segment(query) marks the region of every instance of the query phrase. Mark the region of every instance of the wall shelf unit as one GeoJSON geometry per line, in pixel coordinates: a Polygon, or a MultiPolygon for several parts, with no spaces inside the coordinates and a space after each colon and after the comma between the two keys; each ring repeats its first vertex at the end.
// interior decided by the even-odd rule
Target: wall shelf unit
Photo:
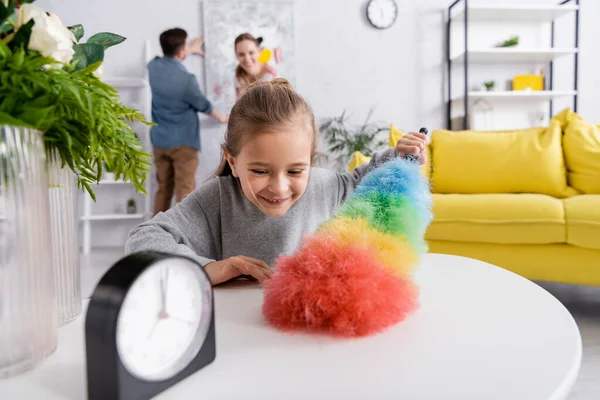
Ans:
{"type": "MultiPolygon", "coordinates": [[[[579,23],[580,0],[565,0],[555,5],[502,5],[499,0],[497,5],[470,5],[472,0],[456,0],[446,9],[446,77],[447,129],[455,129],[453,122],[459,121],[462,129],[470,129],[470,108],[473,103],[483,100],[487,101],[506,100],[525,100],[530,104],[548,102],[549,118],[554,114],[553,101],[559,98],[571,97],[574,111],[577,112],[578,88],[579,23]],[[536,67],[544,72],[544,88],[540,91],[515,91],[499,86],[497,91],[478,91],[471,87],[473,74],[479,73],[481,82],[481,71],[487,68],[519,68],[526,74],[531,72],[524,69],[536,67]],[[574,43],[555,47],[556,20],[563,17],[569,18],[574,17],[574,43]],[[562,64],[564,59],[573,60],[572,88],[562,88],[558,90],[554,86],[555,70],[558,59],[562,64]],[[498,40],[507,38],[506,34],[516,27],[544,36],[544,40],[535,40],[530,37],[520,41],[519,45],[512,47],[497,47],[498,40]],[[495,45],[491,43],[489,37],[485,37],[493,27],[498,37],[495,45]],[[462,84],[456,81],[462,77],[462,84]]],[[[564,78],[566,74],[562,73],[560,78],[564,78]]]]}
{"type": "MultiPolygon", "coordinates": [[[[108,213],[104,204],[95,204],[90,196],[86,194],[83,200],[83,212],[80,218],[82,225],[82,254],[89,254],[92,247],[92,231],[98,224],[103,223],[103,234],[107,234],[106,229],[112,234],[112,230],[119,231],[131,228],[141,222],[152,217],[150,176],[147,176],[144,187],[148,195],[144,196],[141,204],[137,203],[135,213],[115,213],[113,208],[108,213]]],[[[134,77],[110,77],[102,78],[102,81],[112,86],[119,91],[122,99],[127,95],[131,95],[139,100],[127,106],[137,109],[150,121],[151,115],[151,93],[146,69],[144,64],[144,78],[134,77]]],[[[113,175],[105,173],[101,181],[93,187],[99,199],[102,195],[104,201],[113,203],[117,201],[124,202],[115,195],[127,193],[128,197],[135,196],[135,189],[132,183],[115,180],[113,175]]],[[[136,123],[134,130],[147,153],[152,154],[150,139],[150,127],[140,123],[136,123]]],[[[149,41],[145,49],[147,63],[151,54],[149,41]]],[[[119,208],[125,209],[124,203],[119,208]]]]}
{"type": "Polygon", "coordinates": [[[112,221],[121,220],[142,220],[146,218],[148,214],[98,214],[94,215],[82,216],[82,221],[107,221],[114,220],[112,221]]]}
{"type": "MultiPolygon", "coordinates": [[[[573,96],[577,93],[574,91],[548,91],[545,90],[541,91],[495,91],[491,92],[481,91],[468,91],[468,97],[473,100],[482,99],[504,99],[509,100],[517,98],[524,99],[529,99],[533,101],[549,101],[556,98],[573,96]]],[[[454,97],[453,102],[463,101],[465,97],[454,97]]]]}
{"type": "Polygon", "coordinates": [[[542,49],[530,48],[532,49],[517,48],[513,49],[509,48],[494,48],[496,49],[470,50],[451,57],[451,62],[457,62],[464,63],[467,57],[470,63],[477,63],[481,64],[490,63],[513,63],[518,62],[529,63],[534,62],[538,63],[545,62],[551,62],[563,57],[576,54],[578,50],[577,48],[563,49],[556,48],[542,49]]]}

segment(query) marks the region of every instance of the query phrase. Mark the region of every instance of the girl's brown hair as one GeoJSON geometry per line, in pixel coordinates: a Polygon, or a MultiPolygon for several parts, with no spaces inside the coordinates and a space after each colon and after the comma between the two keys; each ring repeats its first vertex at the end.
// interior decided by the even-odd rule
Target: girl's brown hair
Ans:
{"type": "MultiPolygon", "coordinates": [[[[247,86],[251,84],[256,81],[256,77],[252,76],[245,71],[239,64],[236,68],[235,74],[236,78],[240,83],[243,87],[247,86]]],[[[237,47],[238,43],[247,40],[253,42],[259,49],[260,44],[259,40],[255,38],[255,37],[248,33],[243,33],[236,37],[234,44],[234,47],[237,54],[237,47]]]]}
{"type": "Polygon", "coordinates": [[[235,157],[240,153],[242,146],[256,135],[268,133],[273,134],[288,126],[302,126],[312,137],[311,161],[315,153],[318,131],[312,109],[304,99],[294,90],[289,82],[281,77],[268,82],[254,82],[234,105],[229,117],[227,129],[222,147],[221,163],[212,177],[232,175],[232,171],[225,157],[225,153],[235,157]]]}

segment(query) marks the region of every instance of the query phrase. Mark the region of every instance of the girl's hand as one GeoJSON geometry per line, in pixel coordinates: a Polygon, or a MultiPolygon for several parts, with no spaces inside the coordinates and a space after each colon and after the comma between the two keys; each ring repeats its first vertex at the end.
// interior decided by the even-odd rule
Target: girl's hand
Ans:
{"type": "Polygon", "coordinates": [[[419,157],[420,164],[425,164],[427,161],[426,150],[427,142],[427,138],[424,134],[415,132],[411,132],[401,137],[396,146],[396,154],[402,157],[408,154],[412,154],[419,157]]]}
{"type": "Polygon", "coordinates": [[[208,275],[213,285],[217,285],[242,275],[248,275],[261,282],[269,278],[273,275],[273,272],[267,264],[263,261],[249,257],[243,256],[237,256],[235,257],[231,257],[221,261],[217,261],[207,264],[204,268],[208,275]]]}

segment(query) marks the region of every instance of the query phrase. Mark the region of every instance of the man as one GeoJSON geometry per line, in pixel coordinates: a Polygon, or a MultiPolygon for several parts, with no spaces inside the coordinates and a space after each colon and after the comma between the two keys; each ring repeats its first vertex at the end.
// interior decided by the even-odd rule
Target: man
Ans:
{"type": "Polygon", "coordinates": [[[228,117],[217,112],[201,91],[195,75],[187,71],[182,62],[188,54],[202,54],[200,38],[188,44],[186,30],[175,28],[163,32],[160,37],[160,43],[165,57],[157,57],[148,64],[150,86],[152,93],[152,119],[158,125],[151,128],[151,139],[155,164],[157,172],[158,189],[155,197],[154,214],[168,210],[174,191],[177,203],[195,189],[195,175],[198,165],[198,153],[200,149],[200,125],[197,113],[202,112],[225,124],[228,117]]]}

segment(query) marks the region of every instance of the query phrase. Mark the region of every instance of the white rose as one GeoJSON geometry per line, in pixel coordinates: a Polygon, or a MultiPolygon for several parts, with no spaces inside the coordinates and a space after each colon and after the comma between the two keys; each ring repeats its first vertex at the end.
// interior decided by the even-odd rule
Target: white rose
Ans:
{"type": "Polygon", "coordinates": [[[93,72],[93,75],[97,77],[98,79],[102,78],[103,72],[103,64],[99,65],[97,69],[93,72]]]}
{"type": "Polygon", "coordinates": [[[42,9],[36,6],[29,4],[23,4],[17,12],[17,26],[19,27],[32,19],[35,21],[32,31],[28,48],[30,50],[39,51],[43,56],[52,58],[61,63],[68,63],[72,60],[74,52],[73,47],[76,40],[72,32],[65,27],[59,17],[54,14],[49,15],[42,9]]]}

